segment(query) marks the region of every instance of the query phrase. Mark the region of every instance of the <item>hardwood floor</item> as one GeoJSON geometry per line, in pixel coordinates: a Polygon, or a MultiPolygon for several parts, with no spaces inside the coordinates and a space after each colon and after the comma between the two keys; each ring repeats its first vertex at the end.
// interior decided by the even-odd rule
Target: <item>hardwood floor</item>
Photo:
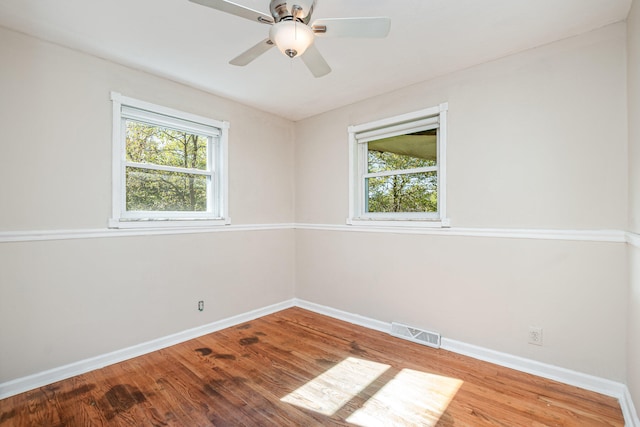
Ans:
{"type": "Polygon", "coordinates": [[[442,350],[436,350],[297,308],[292,308],[234,327],[0,401],[0,426],[350,426],[624,426],[624,421],[616,399],[494,365],[442,350]]]}

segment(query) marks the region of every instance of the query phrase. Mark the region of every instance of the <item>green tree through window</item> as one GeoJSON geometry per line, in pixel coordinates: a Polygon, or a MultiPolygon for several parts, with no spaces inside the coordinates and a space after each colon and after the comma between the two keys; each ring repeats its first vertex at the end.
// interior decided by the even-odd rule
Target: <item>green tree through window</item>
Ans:
{"type": "Polygon", "coordinates": [[[206,171],[208,160],[208,137],[177,130],[165,128],[131,120],[126,121],[126,157],[128,164],[126,168],[126,207],[128,211],[207,211],[207,193],[208,177],[202,174],[158,169],[153,169],[154,165],[164,166],[196,171],[206,171]]]}
{"type": "Polygon", "coordinates": [[[371,174],[393,172],[387,175],[370,177],[365,179],[367,202],[367,212],[437,212],[438,208],[438,177],[436,171],[414,171],[424,168],[437,166],[435,149],[429,150],[430,146],[435,147],[437,135],[435,129],[401,136],[383,139],[368,143],[367,160],[367,172],[371,174]]]}

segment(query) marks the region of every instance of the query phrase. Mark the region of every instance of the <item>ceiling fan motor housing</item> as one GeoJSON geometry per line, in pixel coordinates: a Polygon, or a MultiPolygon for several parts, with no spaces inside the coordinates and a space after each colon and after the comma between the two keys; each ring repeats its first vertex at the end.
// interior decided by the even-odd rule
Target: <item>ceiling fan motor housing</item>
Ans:
{"type": "Polygon", "coordinates": [[[271,0],[270,5],[270,11],[276,23],[285,20],[296,20],[305,24],[309,24],[315,3],[315,0],[271,0]]]}

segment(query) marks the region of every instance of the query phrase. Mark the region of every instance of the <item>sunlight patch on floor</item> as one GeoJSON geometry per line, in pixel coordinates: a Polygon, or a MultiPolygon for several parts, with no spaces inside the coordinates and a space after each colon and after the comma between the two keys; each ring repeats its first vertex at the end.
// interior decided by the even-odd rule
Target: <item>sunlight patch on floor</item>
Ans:
{"type": "Polygon", "coordinates": [[[388,365],[361,359],[349,357],[281,399],[282,401],[329,416],[334,414],[391,367],[388,365]]]}
{"type": "Polygon", "coordinates": [[[356,425],[369,427],[380,426],[404,426],[408,425],[435,426],[462,384],[462,380],[427,373],[409,369],[404,369],[386,384],[359,409],[346,419],[347,421],[356,425]]]}

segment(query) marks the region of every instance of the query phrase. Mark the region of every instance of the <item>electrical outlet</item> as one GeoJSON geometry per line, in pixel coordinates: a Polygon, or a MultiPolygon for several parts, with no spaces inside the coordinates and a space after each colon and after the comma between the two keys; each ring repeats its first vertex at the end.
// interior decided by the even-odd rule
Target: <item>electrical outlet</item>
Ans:
{"type": "Polygon", "coordinates": [[[543,329],[539,327],[530,326],[529,328],[528,339],[528,343],[530,344],[542,346],[543,344],[543,329]]]}
{"type": "Polygon", "coordinates": [[[204,309],[204,302],[205,301],[202,300],[198,301],[198,309],[199,311],[203,311],[204,309]]]}

